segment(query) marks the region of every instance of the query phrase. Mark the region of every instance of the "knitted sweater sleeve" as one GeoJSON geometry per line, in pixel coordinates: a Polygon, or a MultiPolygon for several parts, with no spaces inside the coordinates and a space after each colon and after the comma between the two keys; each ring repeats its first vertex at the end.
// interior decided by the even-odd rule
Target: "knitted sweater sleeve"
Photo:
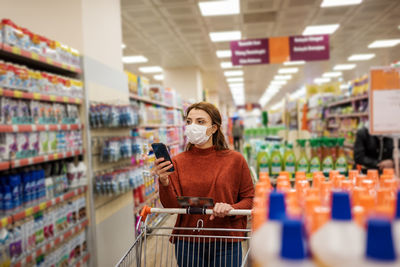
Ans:
{"type": "Polygon", "coordinates": [[[251,209],[253,204],[254,192],[254,187],[251,176],[250,171],[247,164],[245,160],[243,158],[243,161],[241,171],[241,176],[238,202],[231,206],[235,209],[251,209]]]}
{"type": "Polygon", "coordinates": [[[181,194],[179,194],[180,190],[179,190],[178,167],[176,163],[176,161],[172,160],[174,165],[175,171],[169,175],[169,182],[168,186],[164,186],[159,181],[159,192],[160,200],[164,208],[178,208],[180,207],[177,201],[177,196],[181,194]]]}

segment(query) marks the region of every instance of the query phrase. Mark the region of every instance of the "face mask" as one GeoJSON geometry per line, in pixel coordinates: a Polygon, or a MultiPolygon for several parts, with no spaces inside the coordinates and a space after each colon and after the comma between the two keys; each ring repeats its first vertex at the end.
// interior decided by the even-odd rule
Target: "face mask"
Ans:
{"type": "Polygon", "coordinates": [[[207,136],[206,132],[208,128],[212,127],[213,126],[208,127],[196,124],[193,123],[193,124],[186,126],[185,131],[185,135],[187,136],[188,140],[191,144],[197,145],[201,145],[207,142],[211,136],[207,136]]]}

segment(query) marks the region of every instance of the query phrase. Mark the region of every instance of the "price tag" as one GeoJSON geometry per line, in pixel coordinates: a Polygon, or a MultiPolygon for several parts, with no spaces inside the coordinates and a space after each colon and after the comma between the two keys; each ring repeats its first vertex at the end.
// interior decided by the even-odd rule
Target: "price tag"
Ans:
{"type": "Polygon", "coordinates": [[[75,101],[78,105],[79,104],[81,103],[81,99],[77,98],[76,97],[75,101]]]}
{"type": "Polygon", "coordinates": [[[51,95],[49,96],[50,100],[51,101],[56,101],[56,96],[55,95],[51,95]]]}
{"type": "Polygon", "coordinates": [[[49,64],[53,64],[53,59],[50,58],[46,58],[46,62],[49,64]]]}
{"type": "Polygon", "coordinates": [[[32,59],[37,60],[39,60],[39,55],[36,53],[32,52],[31,55],[32,59]]]}
{"type": "Polygon", "coordinates": [[[63,102],[68,103],[69,102],[69,98],[67,96],[63,96],[63,102]]]}
{"type": "Polygon", "coordinates": [[[1,219],[1,226],[4,227],[8,225],[8,217],[4,217],[6,218],[1,219]]]}
{"type": "Polygon", "coordinates": [[[21,49],[18,47],[13,46],[12,49],[12,53],[19,55],[21,55],[21,49]]]}
{"type": "Polygon", "coordinates": [[[61,66],[62,68],[67,69],[68,69],[68,66],[64,63],[62,63],[61,66]]]}
{"type": "Polygon", "coordinates": [[[31,207],[32,208],[27,208],[25,211],[25,216],[27,217],[32,215],[33,213],[33,208],[31,207]]]}
{"type": "Polygon", "coordinates": [[[23,94],[22,91],[14,91],[14,97],[17,98],[21,98],[23,94]]]}
{"type": "Polygon", "coordinates": [[[57,153],[55,154],[54,155],[54,160],[57,160],[59,158],[59,154],[57,153]]]}
{"type": "Polygon", "coordinates": [[[46,209],[47,207],[47,203],[45,202],[39,204],[39,209],[42,210],[46,209]]]}
{"type": "Polygon", "coordinates": [[[41,94],[39,93],[33,93],[33,99],[36,100],[40,100],[41,96],[41,94]]]}
{"type": "Polygon", "coordinates": [[[3,94],[3,90],[4,89],[0,88],[0,96],[4,95],[3,94]]]}

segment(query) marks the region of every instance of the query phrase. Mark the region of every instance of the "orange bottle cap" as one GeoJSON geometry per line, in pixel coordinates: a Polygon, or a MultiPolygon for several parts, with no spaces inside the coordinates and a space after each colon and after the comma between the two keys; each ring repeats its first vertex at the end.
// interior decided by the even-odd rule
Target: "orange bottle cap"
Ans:
{"type": "Polygon", "coordinates": [[[385,168],[384,170],[383,168],[383,173],[384,175],[388,175],[393,177],[394,175],[394,169],[392,168],[385,168]]]}
{"type": "Polygon", "coordinates": [[[290,179],[288,177],[284,176],[278,176],[276,181],[277,183],[277,184],[282,181],[289,182],[290,182],[290,179]]]}
{"type": "Polygon", "coordinates": [[[317,230],[330,220],[331,214],[330,215],[331,211],[329,207],[327,207],[318,206],[314,208],[313,215],[312,229],[312,233],[316,232],[317,230]]]}
{"type": "Polygon", "coordinates": [[[369,180],[370,179],[377,182],[379,181],[379,175],[378,170],[373,169],[369,169],[367,172],[367,176],[369,180]]]}
{"type": "Polygon", "coordinates": [[[313,179],[313,187],[316,188],[320,188],[322,181],[323,181],[326,179],[322,176],[316,175],[318,176],[314,176],[313,179]]]}
{"type": "Polygon", "coordinates": [[[352,198],[352,202],[353,206],[357,206],[361,204],[360,203],[361,196],[367,194],[367,190],[365,188],[359,187],[354,187],[353,189],[352,198]]]}
{"type": "Polygon", "coordinates": [[[316,196],[307,196],[305,200],[305,210],[306,214],[312,214],[315,207],[320,206],[321,204],[320,198],[316,196]]]}
{"type": "Polygon", "coordinates": [[[341,182],[345,180],[345,176],[339,174],[334,176],[333,175],[331,182],[332,180],[333,188],[337,189],[341,187],[341,182]]]}
{"type": "Polygon", "coordinates": [[[385,205],[390,204],[391,190],[388,188],[379,188],[377,191],[377,205],[385,205]]]}
{"type": "Polygon", "coordinates": [[[307,191],[307,197],[312,196],[318,197],[320,196],[320,192],[319,188],[309,188],[307,191]]]}
{"type": "Polygon", "coordinates": [[[270,180],[268,172],[260,172],[259,175],[259,181],[262,182],[270,183],[270,180]]]}
{"type": "Polygon", "coordinates": [[[356,178],[356,186],[360,186],[362,185],[362,181],[367,178],[365,175],[359,174],[356,178]]]}
{"type": "Polygon", "coordinates": [[[321,184],[321,191],[329,191],[329,193],[332,189],[332,181],[322,181],[321,184]]]}
{"type": "Polygon", "coordinates": [[[305,178],[306,177],[306,173],[302,171],[297,171],[295,175],[296,179],[299,177],[304,177],[305,178]]]}
{"type": "Polygon", "coordinates": [[[391,220],[394,218],[395,212],[394,206],[388,205],[378,205],[374,208],[373,212],[373,216],[376,217],[383,218],[391,220]]]}
{"type": "Polygon", "coordinates": [[[360,206],[362,206],[365,210],[368,215],[374,208],[375,206],[375,199],[371,195],[365,194],[360,196],[360,206]]]}
{"type": "Polygon", "coordinates": [[[398,180],[394,179],[386,179],[388,180],[384,180],[381,185],[383,188],[387,188],[393,191],[397,191],[398,187],[398,180]]]}
{"type": "Polygon", "coordinates": [[[324,177],[324,175],[322,171],[315,171],[317,172],[313,172],[313,178],[317,176],[321,176],[324,177]]]}
{"type": "Polygon", "coordinates": [[[366,214],[365,209],[361,206],[354,206],[352,210],[352,214],[355,222],[360,226],[363,227],[365,226],[366,218],[366,214]]]}
{"type": "Polygon", "coordinates": [[[350,180],[343,180],[345,181],[341,181],[341,186],[340,184],[341,189],[345,190],[346,191],[351,192],[353,189],[353,182],[350,180]]]}
{"type": "Polygon", "coordinates": [[[331,170],[329,173],[329,180],[333,180],[334,177],[340,174],[339,171],[335,170],[331,170]]]}
{"type": "Polygon", "coordinates": [[[357,177],[359,173],[358,170],[350,170],[349,173],[349,179],[351,182],[352,180],[354,184],[356,181],[356,177],[357,177]]]}
{"type": "Polygon", "coordinates": [[[290,173],[286,171],[281,171],[279,174],[279,176],[283,176],[288,178],[286,179],[290,179],[291,177],[290,173]]]}
{"type": "Polygon", "coordinates": [[[284,181],[280,181],[282,182],[277,183],[276,189],[279,191],[284,192],[286,192],[290,190],[291,189],[291,185],[290,182],[284,181]]]}

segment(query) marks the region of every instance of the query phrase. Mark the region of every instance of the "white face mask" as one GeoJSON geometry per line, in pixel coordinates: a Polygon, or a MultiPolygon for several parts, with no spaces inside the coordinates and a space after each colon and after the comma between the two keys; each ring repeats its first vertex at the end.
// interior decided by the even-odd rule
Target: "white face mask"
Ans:
{"type": "Polygon", "coordinates": [[[208,128],[213,127],[211,126],[209,127],[200,125],[193,123],[185,127],[185,135],[187,136],[188,140],[191,144],[198,145],[202,145],[206,143],[212,135],[208,136],[207,136],[206,132],[208,128]]]}

